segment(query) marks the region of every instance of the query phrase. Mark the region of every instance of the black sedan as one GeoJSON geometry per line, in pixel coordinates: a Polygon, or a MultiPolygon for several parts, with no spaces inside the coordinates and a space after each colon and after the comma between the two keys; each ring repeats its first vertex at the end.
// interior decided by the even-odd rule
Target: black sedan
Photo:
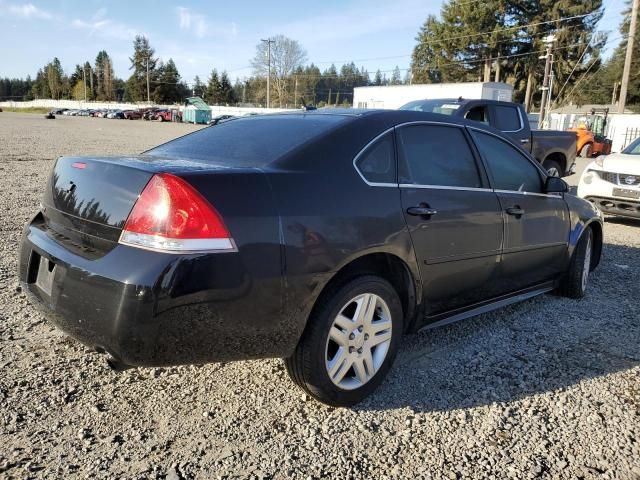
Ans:
{"type": "Polygon", "coordinates": [[[533,158],[495,130],[470,121],[421,112],[336,110],[245,117],[192,133],[135,156],[58,158],[45,190],[41,209],[25,227],[21,248],[19,274],[24,290],[52,322],[85,344],[107,354],[118,366],[159,366],[283,356],[291,378],[313,397],[332,405],[353,405],[380,385],[396,356],[403,334],[456,321],[553,290],[575,299],[584,296],[590,272],[597,266],[602,248],[603,224],[599,213],[590,203],[570,195],[563,180],[548,175],[533,158]]]}

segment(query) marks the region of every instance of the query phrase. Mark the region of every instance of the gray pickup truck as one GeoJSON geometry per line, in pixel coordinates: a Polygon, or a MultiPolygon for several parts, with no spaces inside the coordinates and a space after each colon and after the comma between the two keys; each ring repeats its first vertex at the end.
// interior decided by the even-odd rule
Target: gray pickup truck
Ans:
{"type": "Polygon", "coordinates": [[[469,119],[487,124],[501,131],[537,159],[550,174],[556,176],[566,176],[574,173],[576,152],[576,134],[571,132],[544,130],[531,130],[529,124],[527,115],[522,105],[517,103],[489,100],[460,99],[433,99],[412,101],[399,108],[403,110],[412,110],[436,113],[469,119]]]}

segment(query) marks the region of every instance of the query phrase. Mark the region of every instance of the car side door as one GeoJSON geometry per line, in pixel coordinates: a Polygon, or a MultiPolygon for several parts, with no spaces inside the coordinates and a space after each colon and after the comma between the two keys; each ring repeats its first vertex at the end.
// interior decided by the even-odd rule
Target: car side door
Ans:
{"type": "Polygon", "coordinates": [[[498,278],[504,292],[515,291],[556,278],[567,266],[567,256],[570,228],[569,210],[562,194],[544,194],[544,183],[546,175],[536,162],[514,145],[501,136],[472,127],[468,127],[484,162],[493,187],[499,199],[504,217],[504,243],[498,278]]]}
{"type": "Polygon", "coordinates": [[[468,134],[463,126],[428,122],[413,122],[396,128],[398,151],[398,171],[403,211],[411,236],[422,279],[426,315],[433,315],[472,304],[494,296],[493,280],[502,245],[503,221],[500,204],[495,193],[491,190],[483,167],[473,153],[468,134]]]}

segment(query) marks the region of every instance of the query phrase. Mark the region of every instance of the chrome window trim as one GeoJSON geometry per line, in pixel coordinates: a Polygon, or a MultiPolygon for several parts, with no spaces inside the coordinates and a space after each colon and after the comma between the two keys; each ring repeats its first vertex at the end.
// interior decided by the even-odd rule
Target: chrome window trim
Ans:
{"type": "MultiPolygon", "coordinates": [[[[357,153],[352,162],[353,167],[360,177],[368,186],[379,187],[391,187],[398,188],[398,183],[376,182],[372,182],[368,181],[356,165],[361,156],[366,152],[369,147],[381,138],[387,134],[393,131],[395,127],[390,127],[375,137],[370,141],[357,153]]],[[[396,178],[397,176],[397,161],[396,163],[396,178]]]]}
{"type": "Polygon", "coordinates": [[[512,194],[558,198],[562,198],[562,195],[558,193],[549,194],[530,192],[485,188],[469,187],[463,187],[449,186],[435,185],[413,184],[402,183],[398,185],[401,188],[433,189],[440,190],[472,191],[485,192],[512,194]]]}
{"type": "Polygon", "coordinates": [[[492,190],[496,193],[515,194],[530,196],[552,197],[555,198],[563,198],[561,193],[553,193],[549,194],[532,192],[520,191],[507,190],[497,189],[492,190]]]}
{"type": "Polygon", "coordinates": [[[400,188],[410,188],[427,189],[448,190],[469,191],[492,192],[494,191],[488,188],[470,187],[447,186],[441,185],[410,184],[404,183],[399,185],[400,188]]]}

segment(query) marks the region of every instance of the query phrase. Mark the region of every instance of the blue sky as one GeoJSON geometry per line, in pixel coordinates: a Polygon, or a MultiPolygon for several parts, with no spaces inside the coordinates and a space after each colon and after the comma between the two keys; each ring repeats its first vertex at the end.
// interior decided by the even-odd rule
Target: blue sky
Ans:
{"type": "MultiPolygon", "coordinates": [[[[314,62],[323,70],[333,62],[338,66],[351,60],[373,72],[377,69],[390,72],[397,64],[402,70],[408,67],[417,32],[428,14],[439,12],[441,1],[399,0],[328,0],[307,2],[303,0],[270,2],[249,0],[237,1],[186,1],[178,2],[143,0],[116,1],[96,0],[73,1],[69,0],[36,1],[0,0],[0,77],[23,77],[34,73],[56,55],[69,74],[76,64],[87,60],[93,63],[99,50],[105,49],[112,58],[117,75],[125,79],[130,75],[128,58],[132,52],[132,39],[137,34],[146,34],[160,59],[173,58],[184,80],[190,82],[196,74],[205,80],[212,68],[227,70],[232,78],[251,75],[249,66],[259,40],[279,33],[298,40],[307,52],[309,62],[314,62]]],[[[606,12],[599,29],[612,31],[611,38],[616,37],[625,0],[605,0],[606,12]]]]}

